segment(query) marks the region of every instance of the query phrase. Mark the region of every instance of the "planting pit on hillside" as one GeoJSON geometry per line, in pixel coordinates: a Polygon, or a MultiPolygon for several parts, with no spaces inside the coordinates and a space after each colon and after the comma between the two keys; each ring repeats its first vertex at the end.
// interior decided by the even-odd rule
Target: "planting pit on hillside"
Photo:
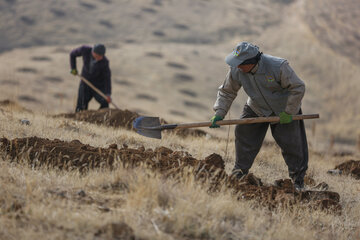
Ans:
{"type": "Polygon", "coordinates": [[[31,111],[23,107],[17,103],[11,100],[5,99],[6,100],[1,100],[0,103],[0,109],[8,110],[11,109],[15,109],[19,111],[22,111],[30,113],[31,111]]]}
{"type": "Polygon", "coordinates": [[[181,181],[189,176],[208,186],[208,192],[212,194],[216,194],[223,190],[230,190],[238,200],[254,200],[263,206],[273,209],[277,207],[291,207],[300,203],[313,209],[322,209],[341,213],[340,198],[339,193],[328,191],[320,191],[308,190],[300,192],[295,190],[292,183],[289,179],[281,179],[276,181],[275,185],[266,185],[258,178],[251,173],[241,180],[236,179],[228,175],[225,171],[225,165],[222,157],[216,154],[212,154],[202,160],[198,160],[191,156],[188,152],[182,151],[174,151],[165,147],[159,147],[154,150],[142,147],[136,148],[130,148],[125,144],[119,149],[117,145],[113,144],[106,148],[94,147],[83,144],[77,140],[67,142],[56,139],[52,140],[33,137],[28,138],[19,138],[11,140],[4,138],[0,138],[0,151],[4,153],[4,159],[22,164],[27,164],[33,168],[44,167],[53,168],[61,170],[72,170],[79,171],[85,175],[88,170],[97,168],[114,169],[120,166],[127,168],[133,168],[141,166],[148,168],[166,178],[172,178],[181,181]]]}
{"type": "MultiPolygon", "coordinates": [[[[113,109],[101,109],[99,110],[88,110],[75,113],[71,113],[55,115],[54,117],[61,117],[73,119],[79,121],[83,121],[97,124],[112,127],[121,127],[125,128],[129,130],[134,130],[133,126],[133,122],[136,118],[140,116],[138,113],[127,110],[113,109]]],[[[170,131],[179,136],[183,137],[192,136],[197,137],[201,137],[206,136],[206,132],[202,130],[196,129],[179,129],[177,130],[165,130],[165,131],[170,131]]],[[[161,119],[161,124],[167,124],[167,121],[161,119]]]]}

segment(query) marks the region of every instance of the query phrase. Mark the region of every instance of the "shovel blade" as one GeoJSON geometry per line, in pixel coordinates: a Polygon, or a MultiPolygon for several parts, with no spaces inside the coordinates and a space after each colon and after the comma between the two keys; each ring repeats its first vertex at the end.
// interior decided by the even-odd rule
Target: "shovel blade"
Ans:
{"type": "Polygon", "coordinates": [[[136,118],[133,123],[133,126],[139,134],[144,136],[154,138],[161,139],[161,128],[160,119],[157,117],[150,117],[143,116],[136,118]]]}

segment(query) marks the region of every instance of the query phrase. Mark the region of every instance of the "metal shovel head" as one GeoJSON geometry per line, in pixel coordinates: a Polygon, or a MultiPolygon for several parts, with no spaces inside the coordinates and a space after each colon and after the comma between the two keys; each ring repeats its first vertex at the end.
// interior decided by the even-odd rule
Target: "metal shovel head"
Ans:
{"type": "Polygon", "coordinates": [[[160,119],[157,117],[150,117],[143,116],[136,118],[133,123],[133,127],[138,131],[136,132],[144,136],[154,138],[161,139],[161,130],[160,119]]]}

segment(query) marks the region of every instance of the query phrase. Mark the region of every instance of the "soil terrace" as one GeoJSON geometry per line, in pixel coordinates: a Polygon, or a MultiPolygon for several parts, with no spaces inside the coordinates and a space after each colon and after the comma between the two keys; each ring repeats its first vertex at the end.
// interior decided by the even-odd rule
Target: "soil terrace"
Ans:
{"type": "MultiPolygon", "coordinates": [[[[71,113],[61,114],[56,115],[53,117],[62,117],[72,119],[79,121],[83,121],[111,127],[123,127],[130,130],[134,130],[133,126],[133,122],[136,118],[140,116],[138,113],[127,110],[115,109],[101,109],[97,110],[88,110],[75,113],[71,113]]],[[[182,137],[193,136],[199,137],[200,136],[205,136],[206,132],[202,130],[196,129],[179,129],[179,130],[172,131],[177,135],[182,137]]],[[[167,121],[160,119],[162,124],[167,124],[167,121]]]]}
{"type": "MultiPolygon", "coordinates": [[[[57,139],[53,140],[31,137],[29,138],[18,138],[11,140],[4,138],[0,138],[0,151],[4,153],[5,159],[29,165],[34,168],[43,167],[53,168],[61,170],[72,170],[79,171],[84,174],[90,169],[101,168],[114,169],[119,166],[127,168],[132,168],[140,166],[146,167],[160,174],[166,178],[170,177],[181,180],[182,178],[190,175],[207,186],[209,193],[215,193],[225,189],[231,190],[238,200],[256,200],[261,205],[273,209],[277,207],[290,207],[300,203],[313,209],[321,209],[338,213],[341,213],[340,198],[339,194],[335,192],[317,190],[320,189],[326,189],[326,184],[322,183],[312,189],[300,192],[295,190],[290,179],[281,179],[275,182],[275,185],[264,185],[260,179],[251,174],[240,180],[231,177],[224,170],[225,165],[223,159],[218,154],[211,154],[203,160],[198,160],[191,156],[188,152],[182,151],[174,151],[165,147],[159,147],[155,149],[145,149],[144,147],[134,148],[130,148],[125,144],[119,149],[117,145],[113,144],[106,148],[94,147],[83,144],[77,140],[66,142],[57,139]]],[[[314,184],[313,180],[309,179],[307,182],[314,184]]]]}

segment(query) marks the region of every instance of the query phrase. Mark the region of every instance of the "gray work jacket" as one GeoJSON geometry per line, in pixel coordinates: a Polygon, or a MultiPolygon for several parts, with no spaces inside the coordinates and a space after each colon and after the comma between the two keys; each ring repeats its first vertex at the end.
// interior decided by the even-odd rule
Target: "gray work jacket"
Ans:
{"type": "Polygon", "coordinates": [[[289,114],[297,114],[301,106],[301,101],[305,92],[305,83],[298,77],[285,59],[263,54],[256,67],[256,71],[252,73],[243,73],[240,69],[231,67],[224,82],[219,88],[216,101],[214,107],[215,114],[219,116],[225,117],[234,99],[236,98],[238,90],[243,87],[248,96],[247,103],[254,112],[259,116],[269,116],[273,114],[279,115],[279,113],[284,111],[289,114]]]}

